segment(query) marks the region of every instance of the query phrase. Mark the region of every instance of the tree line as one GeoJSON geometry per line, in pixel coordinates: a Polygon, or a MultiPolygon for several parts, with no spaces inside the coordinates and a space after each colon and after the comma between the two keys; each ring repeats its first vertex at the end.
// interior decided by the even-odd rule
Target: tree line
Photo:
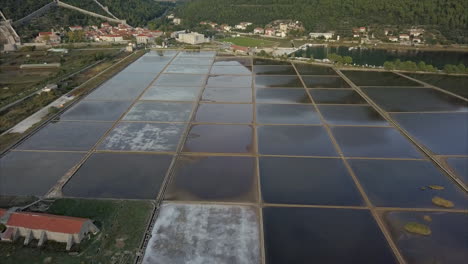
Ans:
{"type": "MultiPolygon", "coordinates": [[[[413,71],[434,72],[438,72],[439,69],[429,64],[424,63],[426,62],[421,61],[417,63],[413,61],[402,61],[398,59],[392,61],[386,61],[384,64],[384,68],[387,70],[396,70],[413,71]]],[[[468,74],[468,69],[464,64],[460,63],[459,65],[446,64],[441,70],[448,74],[468,74]]]]}

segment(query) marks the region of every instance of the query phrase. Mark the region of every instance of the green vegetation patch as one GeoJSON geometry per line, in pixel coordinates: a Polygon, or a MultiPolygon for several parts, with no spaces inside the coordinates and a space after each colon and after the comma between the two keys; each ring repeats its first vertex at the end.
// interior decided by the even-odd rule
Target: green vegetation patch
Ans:
{"type": "Polygon", "coordinates": [[[145,232],[149,218],[154,207],[151,202],[145,201],[90,200],[80,199],[61,199],[54,202],[51,207],[47,210],[47,213],[70,216],[88,218],[92,219],[101,231],[94,236],[78,245],[73,246],[71,254],[65,250],[65,244],[56,243],[49,241],[40,249],[36,247],[37,241],[33,241],[29,246],[22,246],[22,239],[16,241],[14,244],[4,243],[0,246],[0,256],[2,256],[2,264],[31,263],[42,263],[45,261],[50,261],[50,263],[73,264],[90,263],[133,263],[145,232]]]}
{"type": "Polygon", "coordinates": [[[454,203],[453,202],[437,196],[436,196],[432,199],[432,203],[438,206],[448,208],[452,208],[454,207],[454,203]]]}
{"type": "Polygon", "coordinates": [[[431,234],[431,229],[426,225],[415,222],[410,222],[406,224],[405,223],[404,229],[408,232],[421,235],[426,235],[426,236],[431,234]]]}
{"type": "Polygon", "coordinates": [[[229,42],[235,45],[243,46],[248,47],[271,47],[277,44],[276,42],[267,40],[253,38],[243,37],[233,37],[229,38],[225,38],[220,40],[224,42],[229,42]]]}

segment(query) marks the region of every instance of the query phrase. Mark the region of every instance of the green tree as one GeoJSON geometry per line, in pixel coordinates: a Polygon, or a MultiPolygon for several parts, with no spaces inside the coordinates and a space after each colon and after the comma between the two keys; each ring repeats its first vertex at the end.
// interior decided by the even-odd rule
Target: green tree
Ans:
{"type": "Polygon", "coordinates": [[[393,62],[387,61],[386,61],[383,66],[385,66],[383,67],[387,70],[395,70],[395,64],[393,62]]]}
{"type": "Polygon", "coordinates": [[[343,59],[343,63],[348,64],[352,64],[353,62],[353,60],[351,56],[344,56],[343,59]]]}

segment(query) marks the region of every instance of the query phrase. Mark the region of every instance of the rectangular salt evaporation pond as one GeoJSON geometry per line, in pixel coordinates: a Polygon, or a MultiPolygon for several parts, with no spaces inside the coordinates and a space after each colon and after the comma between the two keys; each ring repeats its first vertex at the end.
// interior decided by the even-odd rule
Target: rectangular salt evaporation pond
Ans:
{"type": "Polygon", "coordinates": [[[151,56],[145,55],[124,69],[125,72],[132,72],[141,73],[145,72],[148,73],[157,73],[161,72],[164,67],[172,60],[173,56],[151,56]]]}
{"type": "Polygon", "coordinates": [[[360,86],[423,86],[418,83],[398,75],[391,72],[367,71],[342,71],[355,85],[360,86]]]}
{"type": "Polygon", "coordinates": [[[254,207],[244,206],[185,204],[163,203],[159,214],[152,231],[152,235],[146,248],[142,264],[165,263],[188,263],[192,262],[201,263],[260,263],[260,236],[257,212],[254,207]]]}
{"type": "Polygon", "coordinates": [[[181,51],[180,53],[179,51],[178,57],[196,57],[194,58],[207,57],[214,58],[216,54],[216,52],[214,51],[181,51]]]}
{"type": "Polygon", "coordinates": [[[149,86],[156,76],[156,74],[152,73],[139,73],[121,72],[111,79],[99,87],[91,93],[84,99],[89,100],[132,100],[136,99],[141,93],[145,89],[149,86]]]}
{"type": "Polygon", "coordinates": [[[141,98],[141,100],[147,100],[168,101],[196,101],[203,87],[187,87],[165,86],[152,86],[145,92],[141,98]]]}
{"type": "Polygon", "coordinates": [[[175,152],[181,136],[185,128],[185,124],[139,123],[127,123],[123,122],[118,124],[97,148],[100,150],[131,151],[156,152],[175,152]]]}
{"type": "Polygon", "coordinates": [[[401,134],[396,129],[389,127],[332,127],[332,132],[334,135],[338,144],[341,148],[345,156],[350,157],[368,157],[391,158],[423,158],[419,151],[401,134]]]}
{"type": "Polygon", "coordinates": [[[51,150],[74,151],[87,151],[92,148],[112,125],[112,123],[106,122],[107,123],[99,122],[51,122],[30,137],[17,147],[17,149],[24,150],[51,150]]]}
{"type": "Polygon", "coordinates": [[[254,73],[258,75],[296,75],[296,72],[293,66],[289,65],[260,65],[254,67],[254,73]]]}
{"type": "Polygon", "coordinates": [[[330,67],[313,65],[300,63],[296,63],[295,66],[300,75],[337,75],[336,71],[332,68],[330,67]]]}
{"type": "Polygon", "coordinates": [[[291,63],[287,62],[288,61],[276,60],[268,59],[254,58],[253,60],[253,64],[256,65],[291,65],[291,63]]]}
{"type": "Polygon", "coordinates": [[[309,76],[303,75],[302,78],[307,88],[350,88],[350,85],[340,77],[338,76],[334,77],[314,76],[309,76]]]}
{"type": "Polygon", "coordinates": [[[236,88],[222,87],[220,88],[207,88],[205,89],[201,99],[202,102],[227,102],[231,103],[235,102],[240,103],[252,103],[252,91],[249,86],[246,89],[242,88],[236,88]]]}
{"type": "Polygon", "coordinates": [[[216,57],[213,66],[252,66],[252,62],[251,58],[243,57],[216,57]]]}
{"type": "Polygon", "coordinates": [[[69,109],[59,117],[60,120],[73,120],[96,121],[114,121],[118,120],[121,115],[130,107],[132,101],[81,101],[69,109]]]}
{"type": "Polygon", "coordinates": [[[468,258],[468,252],[466,249],[466,239],[468,236],[468,215],[464,213],[434,212],[403,212],[395,211],[393,212],[384,212],[383,216],[385,223],[389,230],[393,240],[407,263],[465,263],[468,258]],[[423,230],[429,230],[431,235],[423,235],[414,233],[410,230],[415,230],[412,226],[418,227],[422,225],[426,226],[423,230]]]}
{"type": "Polygon", "coordinates": [[[243,153],[247,154],[253,152],[253,128],[249,125],[193,125],[190,130],[183,148],[183,152],[221,153],[243,153]]]}
{"type": "Polygon", "coordinates": [[[181,65],[200,66],[209,66],[213,63],[214,59],[211,57],[194,57],[178,56],[170,63],[173,65],[181,65]]]}
{"type": "Polygon", "coordinates": [[[369,106],[343,105],[320,105],[319,109],[325,120],[328,124],[333,125],[342,125],[365,126],[389,126],[389,123],[375,110],[369,106]]]}
{"type": "Polygon", "coordinates": [[[44,152],[16,152],[12,151],[2,157],[0,161],[1,165],[0,183],[0,195],[15,196],[41,196],[46,194],[60,178],[66,174],[68,170],[80,161],[85,153],[44,152]]]}
{"type": "Polygon", "coordinates": [[[173,157],[168,155],[135,154],[123,153],[95,153],[88,159],[72,177],[70,181],[64,186],[63,191],[64,195],[72,197],[99,198],[136,199],[156,199],[160,188],[173,157]],[[99,176],[97,178],[97,172],[99,172],[99,176]]]}
{"type": "Polygon", "coordinates": [[[252,67],[238,66],[213,66],[210,73],[213,75],[251,75],[252,73],[252,67]]]}
{"type": "Polygon", "coordinates": [[[456,76],[437,74],[417,74],[405,73],[405,75],[409,76],[416,79],[427,83],[437,87],[453,93],[463,97],[468,98],[468,91],[467,87],[468,81],[468,76],[456,76]]]}
{"type": "Polygon", "coordinates": [[[367,101],[363,98],[356,92],[350,89],[332,89],[334,90],[326,89],[309,89],[309,92],[316,104],[367,104],[367,101]]]}
{"type": "Polygon", "coordinates": [[[330,205],[353,206],[358,206],[364,203],[351,177],[341,159],[294,158],[274,157],[261,157],[259,166],[260,170],[262,194],[263,201],[267,203],[286,204],[330,205]]]}
{"type": "Polygon", "coordinates": [[[283,89],[279,88],[272,89],[266,88],[262,88],[260,89],[256,89],[256,102],[258,103],[287,104],[311,104],[312,102],[304,89],[291,89],[287,88],[283,89]]]}
{"type": "Polygon", "coordinates": [[[256,118],[258,124],[305,124],[303,125],[312,124],[321,124],[320,118],[317,113],[313,105],[299,105],[277,104],[257,104],[256,107],[257,107],[256,118]]]}
{"type": "Polygon", "coordinates": [[[250,104],[200,104],[196,113],[194,122],[205,123],[253,123],[253,106],[250,104]]]}
{"type": "Polygon", "coordinates": [[[392,116],[407,132],[421,144],[427,147],[432,152],[438,155],[468,155],[468,113],[417,113],[413,114],[393,114],[392,116]]]}
{"type": "Polygon", "coordinates": [[[337,264],[350,263],[376,263],[383,264],[398,263],[393,254],[383,234],[368,210],[335,209],[325,208],[271,207],[265,207],[263,211],[263,221],[265,244],[266,263],[273,264],[296,263],[317,263],[337,264]]]}
{"type": "Polygon", "coordinates": [[[449,111],[468,112],[468,102],[461,99],[432,88],[363,88],[363,91],[377,104],[385,110],[389,112],[417,112],[440,111],[449,111]]]}
{"type": "Polygon", "coordinates": [[[210,71],[211,66],[207,65],[192,65],[184,64],[186,65],[180,64],[171,64],[165,69],[164,73],[173,73],[194,74],[208,74],[210,71]]]}
{"type": "Polygon", "coordinates": [[[302,82],[300,80],[297,76],[272,76],[258,75],[256,76],[255,77],[255,87],[258,88],[303,88],[302,82]]]}
{"type": "Polygon", "coordinates": [[[233,87],[246,88],[251,89],[252,81],[252,77],[250,76],[245,76],[223,75],[210,75],[207,81],[207,87],[213,87],[211,88],[222,87],[233,87]]]}
{"type": "Polygon", "coordinates": [[[431,201],[435,197],[440,197],[452,202],[455,208],[464,209],[468,209],[468,195],[451,181],[448,176],[443,174],[430,161],[406,160],[360,160],[349,160],[351,166],[356,175],[373,205],[380,207],[426,208],[443,208],[436,205],[431,201]]]}
{"type": "Polygon", "coordinates": [[[154,84],[156,86],[166,86],[189,87],[202,87],[205,83],[207,75],[182,74],[161,74],[154,84]]]}
{"type": "Polygon", "coordinates": [[[123,120],[128,121],[144,121],[167,122],[188,122],[192,111],[193,105],[192,103],[184,103],[162,102],[143,101],[139,101],[133,106],[123,119],[123,120]]]}
{"type": "Polygon", "coordinates": [[[257,201],[257,186],[256,165],[254,157],[225,157],[213,156],[209,157],[193,156],[181,156],[177,161],[169,186],[165,193],[165,200],[194,201],[219,201],[242,202],[253,202],[257,201]]]}
{"type": "Polygon", "coordinates": [[[258,137],[259,153],[265,155],[282,155],[305,156],[338,156],[326,131],[323,127],[319,126],[259,126],[257,130],[258,132],[258,137]]]}

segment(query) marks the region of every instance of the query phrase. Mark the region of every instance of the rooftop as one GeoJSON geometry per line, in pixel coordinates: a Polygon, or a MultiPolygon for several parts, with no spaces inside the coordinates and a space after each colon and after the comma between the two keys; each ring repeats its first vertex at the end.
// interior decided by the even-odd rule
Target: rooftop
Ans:
{"type": "MultiPolygon", "coordinates": [[[[15,212],[10,215],[6,225],[27,228],[37,230],[46,230],[52,232],[71,234],[79,233],[83,224],[90,219],[54,215],[39,213],[19,212],[15,212]]],[[[3,209],[0,209],[0,218],[7,212],[3,209]]]]}

